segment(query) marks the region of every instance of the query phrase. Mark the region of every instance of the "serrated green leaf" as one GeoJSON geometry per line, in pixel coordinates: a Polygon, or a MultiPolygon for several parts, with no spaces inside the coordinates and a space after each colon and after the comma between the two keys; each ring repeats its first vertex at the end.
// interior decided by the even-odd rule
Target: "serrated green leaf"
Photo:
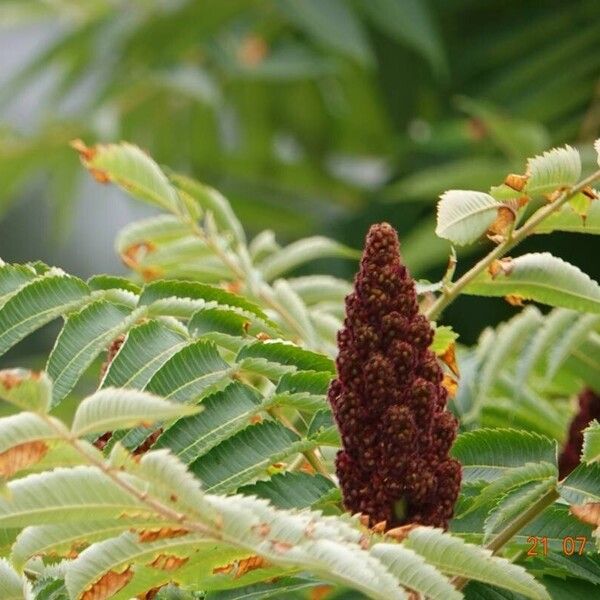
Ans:
{"type": "Polygon", "coordinates": [[[109,275],[94,275],[87,280],[87,284],[90,289],[95,291],[102,290],[121,289],[132,293],[138,295],[142,288],[128,279],[121,277],[109,275]]]}
{"type": "Polygon", "coordinates": [[[7,369],[0,371],[0,399],[8,402],[22,409],[37,412],[47,412],[50,406],[52,395],[52,383],[46,373],[21,369],[7,369]]]}
{"type": "Polygon", "coordinates": [[[82,156],[82,161],[87,168],[99,174],[123,188],[126,192],[138,198],[168,211],[177,213],[181,208],[181,203],[175,190],[157,164],[144,152],[138,146],[123,142],[119,144],[100,144],[90,149],[89,156],[82,156]]]}
{"type": "Polygon", "coordinates": [[[514,488],[533,482],[557,476],[557,469],[556,465],[545,462],[527,463],[522,466],[509,469],[491,483],[483,488],[475,500],[463,514],[465,514],[497,498],[502,496],[514,488]]]}
{"type": "Polygon", "coordinates": [[[37,277],[36,271],[28,265],[8,264],[2,264],[0,267],[0,307],[4,304],[9,297],[21,287],[37,277]]]}
{"type": "MultiPolygon", "coordinates": [[[[199,340],[184,347],[171,356],[156,372],[146,386],[147,391],[172,401],[182,403],[195,403],[208,394],[224,387],[229,381],[235,369],[221,358],[214,344],[203,340],[199,340]]],[[[132,449],[137,448],[155,429],[151,427],[138,427],[127,432],[120,440],[125,447],[132,449]]]]}
{"type": "Polygon", "coordinates": [[[0,558],[0,597],[4,600],[33,600],[33,595],[29,582],[21,575],[16,572],[5,559],[0,558]]]}
{"type": "Polygon", "coordinates": [[[528,254],[512,259],[505,259],[504,268],[493,277],[489,272],[482,273],[464,288],[464,293],[472,295],[491,296],[504,296],[511,295],[553,306],[568,308],[587,312],[600,313],[600,285],[576,267],[549,253],[545,252],[528,254]]]}
{"type": "Polygon", "coordinates": [[[252,416],[257,414],[262,409],[261,400],[257,392],[248,386],[238,382],[233,382],[223,390],[208,397],[202,403],[203,411],[196,415],[180,419],[164,431],[155,444],[154,448],[168,448],[181,459],[184,463],[188,464],[204,454],[232,435],[249,425],[252,416]]]}
{"type": "Polygon", "coordinates": [[[271,281],[308,262],[320,258],[341,258],[356,259],[360,257],[360,253],[331,239],[320,236],[314,236],[297,241],[266,257],[257,267],[267,281],[271,281]]]}
{"type": "Polygon", "coordinates": [[[231,491],[264,473],[270,465],[312,446],[312,443],[301,440],[298,435],[289,429],[273,421],[266,421],[257,425],[250,426],[226,440],[192,463],[190,468],[204,483],[208,491],[219,493],[231,491]]]}
{"type": "Polygon", "coordinates": [[[152,247],[183,238],[190,233],[190,225],[183,222],[180,218],[170,215],[159,215],[136,221],[121,229],[116,238],[115,247],[119,255],[127,255],[133,247],[145,245],[152,247]]]}
{"type": "Polygon", "coordinates": [[[436,233],[439,237],[447,239],[456,244],[461,245],[472,243],[484,234],[496,218],[499,209],[502,205],[490,195],[481,192],[462,190],[450,190],[441,195],[437,208],[437,222],[436,233]]]}
{"type": "Polygon", "coordinates": [[[92,514],[95,519],[114,518],[129,511],[136,514],[149,513],[148,509],[131,495],[115,485],[111,479],[94,467],[81,466],[68,469],[59,468],[49,472],[31,475],[25,478],[9,482],[10,499],[0,497],[0,527],[25,526],[65,521],[88,520],[92,514]]]}
{"type": "Polygon", "coordinates": [[[554,475],[540,481],[533,481],[527,482],[507,492],[500,498],[491,511],[485,523],[485,528],[486,536],[484,540],[490,539],[494,533],[499,530],[508,522],[513,520],[520,515],[532,505],[556,487],[556,476],[554,475]]]}
{"type": "Polygon", "coordinates": [[[597,420],[593,420],[583,432],[584,441],[583,439],[583,446],[581,460],[587,463],[591,463],[600,460],[600,424],[597,420]]]}
{"type": "Polygon", "coordinates": [[[16,293],[11,296],[0,310],[0,356],[24,337],[63,314],[79,306],[84,299],[88,296],[89,290],[86,284],[79,279],[69,276],[58,270],[50,270],[47,274],[20,287],[16,293]]]}
{"type": "Polygon", "coordinates": [[[324,355],[301,348],[292,343],[279,340],[268,340],[264,342],[257,342],[244,346],[237,355],[236,361],[241,364],[242,368],[257,372],[268,377],[278,378],[288,372],[297,370],[308,371],[335,372],[334,362],[324,355]]]}
{"type": "Polygon", "coordinates": [[[274,507],[285,509],[295,509],[310,508],[321,500],[335,487],[332,481],[319,474],[311,475],[306,473],[290,471],[276,474],[269,479],[241,487],[238,492],[242,494],[255,496],[269,500],[274,507]]]}
{"type": "Polygon", "coordinates": [[[171,174],[171,180],[180,191],[194,200],[205,211],[210,212],[213,216],[217,224],[222,230],[232,233],[237,242],[245,243],[246,238],[242,225],[233,211],[227,199],[219,192],[213,188],[202,184],[194,180],[179,174],[171,174]]]}
{"type": "Polygon", "coordinates": [[[402,585],[421,594],[425,597],[434,600],[460,600],[463,596],[450,582],[446,577],[425,561],[421,555],[409,548],[395,544],[378,543],[373,547],[371,554],[381,561],[402,585]]]}
{"type": "Polygon", "coordinates": [[[45,368],[53,381],[53,405],[57,404],[67,396],[81,376],[99,354],[119,335],[126,330],[145,314],[145,309],[132,310],[131,307],[102,300],[90,304],[68,318],[56,341],[45,368]]]}
{"type": "Polygon", "coordinates": [[[45,420],[40,416],[34,413],[28,412],[19,412],[21,413],[0,418],[0,455],[7,450],[18,445],[40,440],[50,440],[59,438],[59,433],[45,420]]]}
{"type": "Polygon", "coordinates": [[[557,447],[556,441],[540,435],[518,430],[506,429],[480,429],[474,431],[463,433],[458,436],[452,448],[451,453],[461,464],[463,468],[463,481],[492,481],[503,475],[507,469],[522,466],[528,463],[544,462],[556,465],[557,447]]]}
{"type": "Polygon", "coordinates": [[[563,148],[555,148],[531,159],[528,160],[527,169],[528,179],[524,191],[531,196],[550,193],[560,188],[573,186],[578,180],[581,174],[581,162],[578,151],[568,145],[563,148]]]}
{"type": "Polygon", "coordinates": [[[425,558],[429,564],[434,565],[444,573],[475,580],[496,585],[524,595],[528,598],[543,600],[549,600],[550,598],[543,586],[522,567],[511,563],[506,559],[494,556],[489,551],[474,545],[466,543],[459,538],[448,535],[437,529],[419,527],[410,532],[404,545],[413,550],[425,558]]]}
{"type": "Polygon", "coordinates": [[[110,364],[101,384],[102,387],[121,387],[142,389],[162,365],[166,362],[189,341],[187,331],[179,325],[175,326],[168,322],[156,320],[151,320],[134,327],[130,330],[118,353],[110,364]]]}
{"type": "Polygon", "coordinates": [[[570,204],[566,204],[546,218],[535,228],[534,233],[539,234],[546,234],[555,231],[562,231],[575,233],[600,234],[600,202],[597,200],[591,202],[588,210],[585,216],[578,214],[570,204]]]}
{"type": "Polygon", "coordinates": [[[320,445],[325,445],[337,447],[341,447],[340,434],[334,422],[332,413],[330,407],[316,411],[307,429],[307,437],[313,440],[320,445]]]}
{"type": "Polygon", "coordinates": [[[590,502],[600,502],[600,463],[594,462],[590,464],[581,464],[566,477],[559,485],[559,491],[562,497],[571,504],[584,504],[590,502]]]}
{"type": "Polygon", "coordinates": [[[168,402],[159,397],[142,391],[113,388],[105,388],[84,399],[79,405],[74,416],[72,427],[72,434],[78,437],[84,437],[93,433],[99,433],[132,427],[142,423],[146,426],[160,421],[197,413],[202,409],[195,406],[183,406],[178,403],[168,402]]]}

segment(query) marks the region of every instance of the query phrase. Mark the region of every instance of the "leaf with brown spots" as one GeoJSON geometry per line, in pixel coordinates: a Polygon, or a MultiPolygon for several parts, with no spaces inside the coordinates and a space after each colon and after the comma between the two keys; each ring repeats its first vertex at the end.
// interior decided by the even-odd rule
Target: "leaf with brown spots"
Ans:
{"type": "Polygon", "coordinates": [[[257,555],[253,555],[246,558],[234,561],[222,566],[214,567],[213,570],[213,574],[232,574],[235,579],[239,578],[251,571],[272,566],[262,557],[257,555]]]}
{"type": "Polygon", "coordinates": [[[161,554],[148,564],[148,566],[161,570],[166,571],[174,571],[180,568],[189,561],[189,557],[180,557],[173,555],[161,554]]]}
{"type": "Polygon", "coordinates": [[[0,477],[7,479],[16,473],[33,465],[40,461],[47,453],[49,448],[45,442],[39,441],[33,441],[20,444],[4,452],[0,453],[0,477]]]}
{"type": "Polygon", "coordinates": [[[127,585],[134,575],[133,571],[130,567],[121,573],[113,571],[108,572],[81,595],[80,600],[106,600],[110,598],[127,585]]]}
{"type": "Polygon", "coordinates": [[[189,533],[189,530],[182,528],[158,527],[160,528],[155,528],[145,529],[138,531],[139,542],[151,542],[160,539],[180,537],[189,533]]]}

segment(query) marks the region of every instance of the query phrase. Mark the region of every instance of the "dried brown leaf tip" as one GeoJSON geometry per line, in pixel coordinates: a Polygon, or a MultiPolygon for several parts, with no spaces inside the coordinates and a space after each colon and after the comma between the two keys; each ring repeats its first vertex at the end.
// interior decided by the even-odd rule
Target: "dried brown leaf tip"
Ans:
{"type": "Polygon", "coordinates": [[[128,568],[120,573],[113,571],[108,572],[82,594],[80,600],[106,600],[110,598],[127,585],[134,575],[132,568],[128,568]]]}
{"type": "Polygon", "coordinates": [[[8,479],[16,473],[37,463],[47,454],[49,447],[45,442],[39,441],[33,441],[20,444],[4,452],[0,453],[0,478],[8,479]]]}
{"type": "Polygon", "coordinates": [[[385,535],[393,539],[398,542],[402,542],[405,538],[406,539],[410,532],[419,526],[419,525],[413,523],[406,525],[388,530],[385,535]]]}
{"type": "Polygon", "coordinates": [[[23,381],[23,376],[16,370],[8,369],[0,372],[0,384],[7,392],[19,386],[23,381]]]}
{"type": "Polygon", "coordinates": [[[570,425],[568,439],[559,457],[559,475],[561,479],[567,476],[580,462],[580,457],[583,445],[583,430],[594,420],[600,420],[600,396],[590,389],[585,389],[578,395],[578,410],[573,419],[570,425]]]}
{"type": "Polygon", "coordinates": [[[488,268],[488,272],[491,276],[493,280],[500,274],[507,276],[511,274],[513,269],[512,258],[503,258],[505,259],[496,260],[492,261],[488,268]]]}
{"type": "Polygon", "coordinates": [[[452,342],[440,357],[439,357],[442,362],[447,365],[454,375],[458,377],[460,376],[460,373],[457,361],[456,354],[456,344],[452,342]]]}
{"type": "Polygon", "coordinates": [[[436,357],[429,349],[433,336],[432,328],[426,318],[419,313],[414,282],[400,258],[397,234],[388,223],[372,226],[367,237],[359,272],[356,277],[354,290],[346,299],[346,317],[338,338],[337,377],[330,386],[328,396],[342,439],[342,449],[336,458],[336,468],[342,490],[345,507],[353,513],[368,515],[371,527],[385,520],[385,528],[394,528],[410,522],[445,527],[452,515],[461,480],[461,465],[447,455],[457,432],[457,420],[446,410],[447,392],[442,384],[443,374],[436,357]]]}
{"type": "Polygon", "coordinates": [[[504,297],[504,298],[510,305],[520,307],[524,306],[524,302],[525,298],[522,296],[515,294],[509,294],[504,297]]]}
{"type": "Polygon", "coordinates": [[[256,67],[266,58],[269,48],[264,38],[256,35],[248,35],[242,42],[237,53],[239,62],[246,67],[256,67]]]}
{"type": "Polygon", "coordinates": [[[79,154],[82,162],[97,182],[102,183],[107,183],[111,182],[109,174],[105,171],[94,167],[91,163],[97,155],[97,147],[89,147],[80,139],[75,139],[70,142],[70,146],[76,150],[79,154]]]}
{"type": "Polygon", "coordinates": [[[528,175],[508,174],[504,181],[505,185],[516,191],[522,191],[525,187],[527,183],[528,179],[528,175]]]}
{"type": "Polygon", "coordinates": [[[600,503],[593,502],[595,503],[587,503],[583,505],[572,505],[570,508],[570,512],[581,521],[596,527],[600,527],[600,503]]]}

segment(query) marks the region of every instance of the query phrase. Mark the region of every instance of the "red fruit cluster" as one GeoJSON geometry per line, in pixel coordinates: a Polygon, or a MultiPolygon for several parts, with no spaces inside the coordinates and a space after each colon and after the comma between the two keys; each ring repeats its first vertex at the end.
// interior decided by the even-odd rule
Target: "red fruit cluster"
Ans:
{"type": "Polygon", "coordinates": [[[354,291],[346,297],[346,319],[338,337],[337,379],[332,382],[328,396],[342,439],[342,448],[337,455],[336,466],[346,508],[352,512],[368,515],[371,525],[385,521],[388,529],[407,523],[446,527],[453,513],[461,482],[461,465],[447,455],[458,431],[456,419],[446,410],[447,392],[442,385],[443,374],[435,356],[429,349],[433,334],[427,319],[419,313],[414,282],[400,259],[397,233],[388,223],[373,225],[368,234],[354,291]]]}
{"type": "Polygon", "coordinates": [[[569,435],[565,446],[559,458],[559,474],[560,478],[566,477],[580,463],[580,457],[583,445],[583,430],[595,419],[600,421],[600,397],[590,389],[585,389],[578,395],[579,406],[579,410],[572,420],[569,430],[569,435]]]}

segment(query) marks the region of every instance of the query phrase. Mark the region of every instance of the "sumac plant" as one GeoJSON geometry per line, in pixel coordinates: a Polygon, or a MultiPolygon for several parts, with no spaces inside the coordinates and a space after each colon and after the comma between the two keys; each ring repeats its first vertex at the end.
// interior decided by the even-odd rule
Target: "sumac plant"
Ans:
{"type": "Polygon", "coordinates": [[[139,148],[125,143],[88,147],[79,141],[73,143],[90,175],[154,206],[160,213],[124,228],[115,245],[131,277],[98,275],[85,281],[42,263],[0,265],[0,355],[52,320],[64,321],[43,371],[13,368],[0,371],[0,598],[61,600],[234,598],[523,599],[599,597],[600,561],[595,533],[600,521],[600,426],[595,419],[600,388],[600,286],[576,267],[546,252],[514,256],[514,249],[525,238],[554,231],[600,234],[600,201],[593,185],[600,171],[582,177],[579,152],[568,146],[529,159],[523,174],[512,174],[488,192],[452,190],[440,196],[437,234],[457,246],[488,238],[492,250],[457,278],[455,249],[439,282],[415,282],[404,263],[392,224],[373,224],[362,254],[321,236],[280,246],[271,230],[249,239],[227,200],[214,189],[161,168],[139,148]],[[457,333],[440,323],[444,309],[461,294],[504,297],[517,307],[513,319],[484,331],[474,348],[459,344],[457,333]],[[296,268],[323,256],[360,260],[354,284],[325,274],[294,276],[296,268]]]}

